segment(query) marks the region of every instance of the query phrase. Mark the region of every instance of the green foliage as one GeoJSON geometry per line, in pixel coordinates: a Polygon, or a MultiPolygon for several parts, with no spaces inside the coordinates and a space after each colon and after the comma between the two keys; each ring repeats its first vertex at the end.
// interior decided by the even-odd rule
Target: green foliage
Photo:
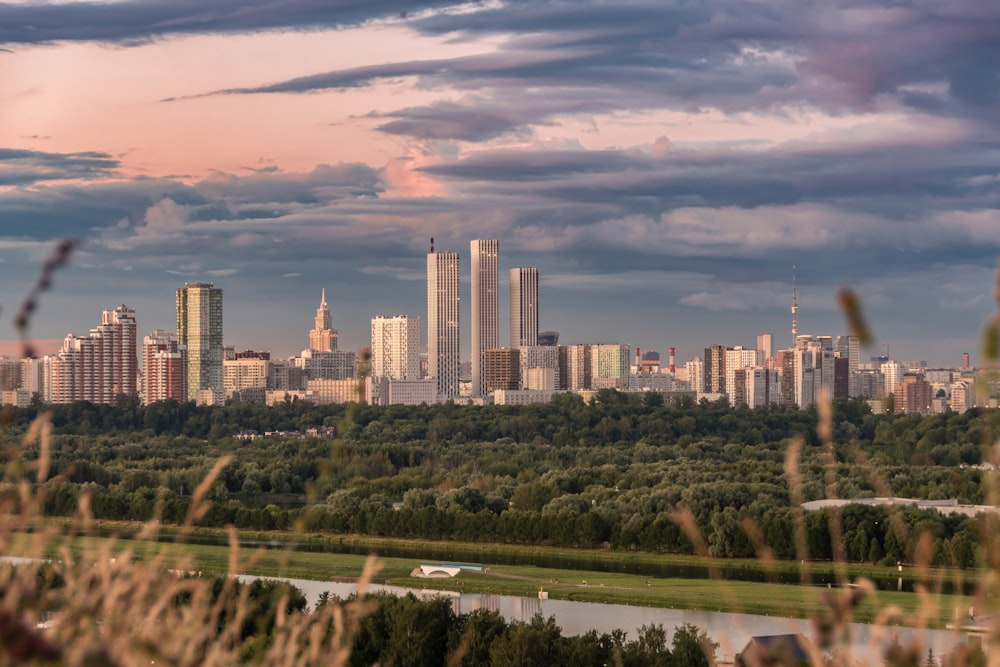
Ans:
{"type": "MultiPolygon", "coordinates": [[[[677,509],[689,510],[714,556],[751,557],[756,554],[742,523],[754,522],[777,558],[795,558],[789,490],[784,468],[789,439],[796,434],[816,445],[816,413],[775,407],[733,410],[722,404],[660,404],[645,397],[606,390],[590,406],[570,394],[548,404],[525,406],[318,406],[294,401],[271,407],[238,404],[209,408],[167,401],[146,407],[124,397],[115,407],[78,403],[53,407],[52,480],[44,484],[44,510],[51,515],[71,515],[85,493],[97,518],[178,523],[188,514],[193,490],[218,458],[232,456],[207,496],[215,501],[200,523],[260,530],[296,529],[398,537],[545,544],[692,553],[692,544],[671,518],[677,509]],[[271,437],[246,442],[219,435],[251,430],[261,432],[334,425],[335,438],[271,437]]],[[[988,495],[988,477],[981,469],[983,432],[1000,428],[998,411],[972,410],[964,414],[874,416],[861,400],[834,403],[834,468],[840,497],[888,495],[982,503],[988,495]]],[[[888,530],[888,513],[879,507],[843,510],[844,548],[849,560],[892,563],[913,558],[916,537],[925,527],[942,539],[936,562],[975,567],[980,519],[947,519],[934,512],[905,512],[906,531],[888,530]]],[[[826,497],[826,460],[819,447],[805,447],[800,462],[803,501],[826,497]]],[[[805,519],[810,558],[830,559],[833,555],[826,513],[814,512],[805,519]]],[[[13,444],[38,409],[16,411],[6,439],[13,444]]],[[[29,459],[39,455],[36,447],[24,452],[29,459]]]]}

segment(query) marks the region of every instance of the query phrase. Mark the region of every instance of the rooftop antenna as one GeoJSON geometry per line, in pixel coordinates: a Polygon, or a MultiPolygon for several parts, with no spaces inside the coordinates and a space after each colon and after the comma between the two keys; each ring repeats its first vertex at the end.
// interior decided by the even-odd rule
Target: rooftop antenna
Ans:
{"type": "Polygon", "coordinates": [[[430,237],[430,253],[434,253],[434,238],[432,237],[430,237]]]}
{"type": "Polygon", "coordinates": [[[792,287],[792,299],[791,312],[792,318],[791,325],[791,331],[793,339],[793,347],[797,337],[797,312],[798,308],[797,303],[796,278],[796,266],[793,264],[792,287]]]}

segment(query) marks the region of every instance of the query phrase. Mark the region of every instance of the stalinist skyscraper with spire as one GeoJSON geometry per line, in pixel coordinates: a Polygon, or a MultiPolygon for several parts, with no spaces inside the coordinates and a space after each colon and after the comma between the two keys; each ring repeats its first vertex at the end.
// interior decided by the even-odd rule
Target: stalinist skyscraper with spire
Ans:
{"type": "Polygon", "coordinates": [[[332,328],[332,317],[325,296],[325,287],[322,292],[321,303],[317,310],[314,323],[314,327],[310,332],[310,350],[321,352],[333,352],[338,350],[338,332],[332,328]]]}

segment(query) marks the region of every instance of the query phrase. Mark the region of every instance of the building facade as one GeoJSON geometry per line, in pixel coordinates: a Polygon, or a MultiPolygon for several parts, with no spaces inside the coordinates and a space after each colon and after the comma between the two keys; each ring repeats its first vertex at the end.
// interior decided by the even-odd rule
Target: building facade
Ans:
{"type": "Polygon", "coordinates": [[[210,283],[186,283],[184,287],[176,290],[176,327],[178,343],[187,349],[186,393],[189,399],[194,399],[204,390],[216,391],[221,397],[223,389],[223,291],[210,283]]]}
{"type": "Polygon", "coordinates": [[[155,330],[143,338],[143,400],[146,405],[159,401],[171,399],[181,402],[187,401],[186,386],[186,349],[179,345],[176,335],[160,330],[155,330]]]}
{"type": "Polygon", "coordinates": [[[460,394],[460,311],[459,306],[460,264],[458,254],[453,252],[436,252],[432,250],[427,256],[427,356],[428,360],[427,377],[436,379],[438,394],[445,398],[457,398],[460,394]]]}
{"type": "Polygon", "coordinates": [[[511,268],[509,272],[510,292],[510,348],[519,348],[538,345],[539,322],[538,309],[538,290],[539,278],[538,269],[533,267],[511,268]]]}
{"type": "Polygon", "coordinates": [[[400,315],[392,317],[377,316],[371,320],[371,373],[373,377],[382,377],[400,380],[420,380],[420,322],[418,318],[400,315]]]}
{"type": "Polygon", "coordinates": [[[484,396],[487,392],[483,375],[484,367],[484,351],[499,347],[498,335],[499,327],[498,286],[498,241],[494,239],[479,239],[470,241],[471,265],[471,341],[470,351],[472,396],[484,396]]]}
{"type": "Polygon", "coordinates": [[[91,329],[89,336],[67,335],[59,352],[48,360],[48,400],[53,403],[65,403],[81,400],[112,405],[120,394],[138,396],[138,363],[135,310],[123,305],[111,310],[102,311],[101,325],[91,329]]]}
{"type": "Polygon", "coordinates": [[[485,392],[483,396],[500,389],[509,390],[515,390],[520,388],[520,357],[519,350],[508,348],[494,348],[484,351],[483,377],[485,392]]]}
{"type": "Polygon", "coordinates": [[[338,332],[332,328],[332,316],[325,297],[325,287],[321,295],[321,303],[317,310],[314,321],[314,327],[309,334],[309,349],[318,352],[333,352],[338,350],[338,332]]]}
{"type": "Polygon", "coordinates": [[[590,389],[608,389],[629,390],[630,366],[630,346],[621,344],[591,344],[590,348],[591,366],[591,374],[590,389]]]}

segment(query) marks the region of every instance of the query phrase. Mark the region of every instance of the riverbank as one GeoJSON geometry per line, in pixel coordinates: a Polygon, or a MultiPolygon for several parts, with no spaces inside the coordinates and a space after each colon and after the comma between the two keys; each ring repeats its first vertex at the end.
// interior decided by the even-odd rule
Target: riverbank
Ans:
{"type": "MultiPolygon", "coordinates": [[[[342,534],[239,530],[238,534],[241,544],[269,548],[289,548],[298,551],[366,555],[375,553],[383,557],[415,558],[425,560],[448,560],[510,565],[526,565],[547,568],[700,579],[715,578],[776,583],[835,584],[863,577],[879,583],[882,588],[893,587],[901,575],[907,581],[917,581],[930,590],[945,590],[957,583],[973,585],[983,580],[987,572],[946,568],[921,569],[907,562],[893,567],[865,563],[835,563],[827,561],[765,561],[758,559],[729,559],[677,554],[512,544],[389,538],[342,534]]],[[[143,522],[97,521],[92,524],[93,534],[131,539],[145,529],[143,522]]],[[[185,532],[187,542],[199,544],[229,545],[229,532],[222,528],[194,527],[185,532]]],[[[162,525],[157,528],[158,540],[174,540],[183,533],[178,526],[162,525]]]]}
{"type": "MultiPolygon", "coordinates": [[[[413,588],[531,597],[543,589],[551,599],[651,607],[733,612],[797,618],[828,617],[859,589],[746,581],[718,578],[655,577],[625,572],[496,563],[487,557],[491,550],[502,549],[510,545],[448,544],[447,556],[436,560],[471,560],[489,566],[488,572],[465,572],[451,579],[428,579],[409,576],[424,558],[379,556],[375,581],[413,588]],[[480,558],[464,557],[476,553],[480,558]]],[[[6,555],[57,558],[64,547],[76,558],[122,557],[126,551],[131,558],[155,562],[159,567],[202,572],[229,572],[235,556],[236,572],[264,576],[328,581],[356,578],[363,571],[367,556],[296,550],[286,540],[266,540],[244,533],[239,538],[263,542],[263,547],[241,548],[235,553],[227,546],[140,541],[109,537],[71,537],[56,535],[38,541],[38,536],[20,535],[9,544],[6,555]]],[[[901,625],[942,627],[974,603],[971,597],[933,592],[941,589],[931,581],[922,594],[875,589],[854,608],[851,621],[872,623],[884,610],[894,607],[900,611],[890,620],[901,625]]],[[[651,554],[597,553],[588,556],[627,565],[630,558],[646,560],[657,557],[651,554]]],[[[849,582],[858,582],[858,568],[847,568],[849,582]]],[[[766,569],[768,564],[750,561],[745,566],[766,569]]],[[[388,545],[383,543],[370,549],[377,554],[388,545]]],[[[685,557],[667,556],[679,563],[691,560],[685,557]]],[[[832,564],[806,564],[806,568],[826,566],[832,570],[832,564]]]]}

